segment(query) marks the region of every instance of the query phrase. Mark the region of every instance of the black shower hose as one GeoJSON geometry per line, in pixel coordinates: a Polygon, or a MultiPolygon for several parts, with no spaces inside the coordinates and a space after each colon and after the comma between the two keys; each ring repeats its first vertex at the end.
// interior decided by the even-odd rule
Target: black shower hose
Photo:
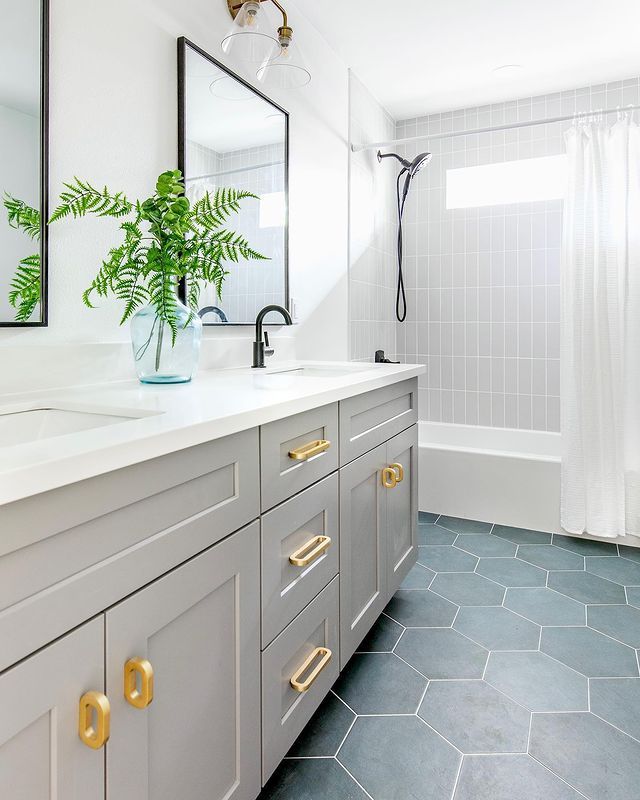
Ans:
{"type": "Polygon", "coordinates": [[[404,209],[411,181],[411,175],[405,167],[399,174],[397,180],[397,199],[398,221],[398,239],[397,243],[398,261],[398,273],[396,299],[396,317],[399,322],[405,322],[407,314],[407,304],[403,270],[403,219],[404,209]],[[407,172],[402,193],[400,186],[401,178],[407,172]]]}

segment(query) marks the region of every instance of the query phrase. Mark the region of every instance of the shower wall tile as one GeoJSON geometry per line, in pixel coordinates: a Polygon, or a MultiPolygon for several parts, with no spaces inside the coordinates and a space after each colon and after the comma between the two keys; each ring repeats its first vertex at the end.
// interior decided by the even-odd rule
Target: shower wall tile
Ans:
{"type": "MultiPolygon", "coordinates": [[[[405,331],[396,329],[395,316],[395,275],[396,253],[394,195],[394,168],[388,163],[378,164],[375,151],[364,151],[359,153],[350,153],[350,262],[349,279],[350,313],[350,357],[355,360],[372,361],[376,350],[384,349],[388,357],[395,358],[398,350],[397,338],[402,341],[403,352],[416,352],[417,343],[414,330],[410,339],[405,336],[405,331]]],[[[350,72],[350,138],[352,142],[389,140],[395,138],[395,122],[355,76],[350,72]]],[[[411,259],[411,287],[417,286],[417,258],[411,259]]],[[[412,295],[411,306],[414,310],[411,318],[415,320],[416,298],[412,295]]]]}
{"type": "MultiPolygon", "coordinates": [[[[563,202],[556,201],[449,210],[445,207],[446,170],[564,153],[564,133],[570,123],[551,123],[514,130],[410,143],[399,147],[400,154],[412,156],[425,149],[434,153],[431,165],[416,178],[406,205],[405,266],[409,309],[408,322],[396,326],[398,358],[426,363],[429,368],[420,388],[420,416],[429,421],[559,431],[560,349],[560,278],[563,202]]],[[[426,136],[512,122],[519,122],[640,103],[640,78],[623,81],[399,121],[395,127],[395,137],[426,136]]],[[[371,281],[366,284],[381,299],[383,312],[394,307],[394,209],[375,196],[388,223],[377,223],[392,233],[384,251],[386,277],[380,286],[371,281]]],[[[357,129],[364,140],[388,139],[371,98],[368,107],[362,99],[355,105],[357,129]]],[[[395,186],[385,180],[385,197],[394,199],[395,186]]],[[[368,348],[372,331],[361,337],[368,348]]],[[[364,89],[359,84],[354,92],[360,97],[364,89]]]]}

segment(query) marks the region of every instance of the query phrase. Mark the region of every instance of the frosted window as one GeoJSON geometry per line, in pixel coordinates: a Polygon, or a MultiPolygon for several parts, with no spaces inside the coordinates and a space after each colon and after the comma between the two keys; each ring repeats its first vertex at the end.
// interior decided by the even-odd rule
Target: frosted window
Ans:
{"type": "Polygon", "coordinates": [[[285,200],[285,196],[284,192],[271,193],[263,194],[260,199],[260,228],[282,227],[285,223],[286,213],[285,200]]]}
{"type": "Polygon", "coordinates": [[[567,155],[555,155],[477,166],[447,170],[446,197],[447,209],[465,208],[512,204],[522,202],[544,201],[564,198],[567,179],[567,155]]]}

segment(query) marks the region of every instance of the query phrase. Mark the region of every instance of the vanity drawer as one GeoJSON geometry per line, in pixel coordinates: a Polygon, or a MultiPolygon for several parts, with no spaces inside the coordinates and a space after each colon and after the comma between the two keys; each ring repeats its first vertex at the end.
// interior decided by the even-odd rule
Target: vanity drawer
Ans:
{"type": "Polygon", "coordinates": [[[418,379],[412,379],[340,401],[339,419],[340,423],[340,465],[347,464],[387,440],[416,423],[418,418],[418,379]]]}
{"type": "Polygon", "coordinates": [[[26,499],[0,508],[0,671],[237,530],[259,516],[258,431],[253,429],[26,499]]]}
{"type": "Polygon", "coordinates": [[[321,593],[271,644],[262,654],[263,783],[267,781],[320,704],[337,678],[339,670],[338,635],[338,580],[337,576],[321,593]],[[297,679],[299,690],[293,689],[292,682],[297,679]]]}
{"type": "Polygon", "coordinates": [[[331,404],[269,423],[260,429],[262,510],[266,511],[336,470],[338,466],[338,404],[331,404]]]}
{"type": "Polygon", "coordinates": [[[270,643],[320,591],[337,575],[339,567],[338,484],[338,475],[335,473],[264,515],[262,522],[262,640],[263,648],[270,643]]]}

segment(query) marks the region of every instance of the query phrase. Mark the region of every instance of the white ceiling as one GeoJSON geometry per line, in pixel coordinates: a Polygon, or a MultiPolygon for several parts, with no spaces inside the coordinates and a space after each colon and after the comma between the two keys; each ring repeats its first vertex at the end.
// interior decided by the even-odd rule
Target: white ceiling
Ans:
{"type": "MultiPolygon", "coordinates": [[[[640,75],[640,2],[634,0],[430,0],[296,0],[292,5],[299,7],[396,120],[432,112],[469,107],[640,75]],[[524,69],[509,77],[497,77],[491,70],[506,64],[520,64],[524,69]]],[[[290,9],[291,22],[295,27],[295,8],[290,9]]]]}

